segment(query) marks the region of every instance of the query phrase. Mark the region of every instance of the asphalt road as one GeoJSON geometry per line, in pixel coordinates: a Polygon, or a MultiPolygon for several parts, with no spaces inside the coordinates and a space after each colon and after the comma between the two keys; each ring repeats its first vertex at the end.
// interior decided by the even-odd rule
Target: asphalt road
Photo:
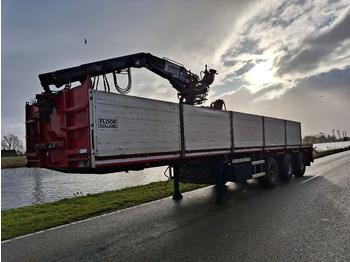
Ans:
{"type": "Polygon", "coordinates": [[[184,198],[179,203],[168,198],[133,208],[12,240],[2,242],[2,261],[270,261],[350,261],[350,151],[348,151],[316,160],[312,166],[307,168],[304,178],[293,178],[289,183],[284,183],[271,190],[262,189],[255,180],[245,186],[229,183],[226,189],[227,203],[219,206],[214,204],[215,190],[211,187],[184,194],[184,198]]]}

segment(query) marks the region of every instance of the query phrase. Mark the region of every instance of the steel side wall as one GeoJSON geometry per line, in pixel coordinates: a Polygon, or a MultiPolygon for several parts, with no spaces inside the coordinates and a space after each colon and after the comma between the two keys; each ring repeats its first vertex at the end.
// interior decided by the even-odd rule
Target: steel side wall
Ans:
{"type": "Polygon", "coordinates": [[[184,126],[185,146],[185,151],[207,150],[228,149],[231,147],[231,136],[230,113],[226,111],[216,110],[200,107],[196,107],[189,105],[183,105],[184,126]]]}
{"type": "Polygon", "coordinates": [[[236,112],[232,112],[233,130],[233,138],[234,148],[263,147],[263,117],[261,116],[253,115],[244,113],[236,112]]]}
{"type": "Polygon", "coordinates": [[[91,117],[93,121],[92,129],[93,139],[93,149],[96,157],[105,157],[152,154],[177,153],[182,151],[181,144],[183,142],[185,155],[190,152],[250,148],[257,148],[292,145],[301,145],[301,130],[299,122],[285,120],[237,112],[224,111],[201,107],[196,107],[189,105],[183,105],[183,131],[184,137],[181,143],[180,117],[179,104],[137,97],[122,95],[100,91],[92,90],[91,117]],[[99,127],[100,119],[115,120],[118,126],[110,127],[99,127]]]}
{"type": "Polygon", "coordinates": [[[95,90],[93,95],[95,144],[95,153],[97,157],[108,156],[161,153],[170,152],[176,152],[180,151],[179,111],[178,104],[142,98],[122,95],[98,91],[95,90]],[[117,126],[107,127],[101,125],[100,120],[116,121],[117,126]]]}
{"type": "Polygon", "coordinates": [[[301,145],[301,123],[299,122],[290,121],[286,121],[286,131],[287,141],[287,145],[301,145]]]}
{"type": "Polygon", "coordinates": [[[265,146],[282,146],[286,145],[286,141],[285,120],[267,117],[264,117],[265,140],[265,146]]]}

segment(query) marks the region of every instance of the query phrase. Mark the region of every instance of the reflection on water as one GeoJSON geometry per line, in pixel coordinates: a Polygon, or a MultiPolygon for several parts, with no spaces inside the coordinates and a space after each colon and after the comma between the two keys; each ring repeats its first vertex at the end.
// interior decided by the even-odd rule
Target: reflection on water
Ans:
{"type": "Polygon", "coordinates": [[[1,206],[2,210],[18,207],[38,204],[55,201],[60,199],[83,195],[115,190],[133,186],[142,185],[157,181],[166,181],[167,179],[164,175],[165,167],[160,167],[156,168],[152,168],[141,171],[134,171],[106,174],[68,174],[46,169],[30,168],[23,168],[1,169],[1,206]]]}
{"type": "Polygon", "coordinates": [[[40,174],[36,173],[34,175],[34,179],[35,185],[33,193],[34,199],[34,204],[39,204],[43,203],[45,195],[43,190],[42,181],[42,176],[40,174]]]}

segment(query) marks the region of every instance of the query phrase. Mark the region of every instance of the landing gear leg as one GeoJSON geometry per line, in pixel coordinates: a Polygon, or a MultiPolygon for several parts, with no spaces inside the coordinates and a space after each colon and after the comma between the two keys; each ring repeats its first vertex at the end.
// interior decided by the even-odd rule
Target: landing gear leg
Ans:
{"type": "Polygon", "coordinates": [[[223,204],[226,202],[225,193],[225,184],[223,171],[222,167],[218,167],[217,169],[216,176],[216,182],[217,200],[216,198],[215,204],[223,204]]]}
{"type": "Polygon", "coordinates": [[[179,183],[179,175],[180,171],[179,166],[175,166],[174,169],[174,190],[173,199],[176,200],[181,200],[183,197],[181,193],[180,194],[179,183]]]}

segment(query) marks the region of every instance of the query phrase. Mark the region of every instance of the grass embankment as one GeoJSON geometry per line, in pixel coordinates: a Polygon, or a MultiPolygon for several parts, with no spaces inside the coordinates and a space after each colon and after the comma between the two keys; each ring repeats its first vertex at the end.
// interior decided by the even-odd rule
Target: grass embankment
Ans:
{"type": "MultiPolygon", "coordinates": [[[[81,220],[102,214],[120,210],[167,197],[173,195],[173,181],[171,181],[164,187],[165,182],[156,182],[148,185],[129,188],[116,191],[108,192],[61,200],[56,202],[43,204],[1,211],[1,239],[4,240],[54,227],[72,222],[81,220]]],[[[207,186],[208,185],[181,184],[180,187],[181,192],[186,192],[207,186]]]]}
{"type": "Polygon", "coordinates": [[[26,158],[25,156],[21,156],[19,157],[7,157],[1,158],[1,168],[11,168],[24,167],[26,164],[26,158]]]}
{"type": "MultiPolygon", "coordinates": [[[[1,239],[4,240],[54,227],[72,222],[77,221],[98,215],[115,211],[142,204],[170,196],[173,194],[173,183],[171,180],[166,187],[163,182],[158,182],[143,186],[128,188],[121,190],[61,200],[56,202],[26,207],[7,210],[1,212],[1,239]]],[[[350,150],[350,147],[324,151],[315,153],[313,157],[318,158],[348,150],[350,150]]],[[[181,184],[180,187],[181,192],[186,192],[207,186],[208,185],[181,184]]]]}

